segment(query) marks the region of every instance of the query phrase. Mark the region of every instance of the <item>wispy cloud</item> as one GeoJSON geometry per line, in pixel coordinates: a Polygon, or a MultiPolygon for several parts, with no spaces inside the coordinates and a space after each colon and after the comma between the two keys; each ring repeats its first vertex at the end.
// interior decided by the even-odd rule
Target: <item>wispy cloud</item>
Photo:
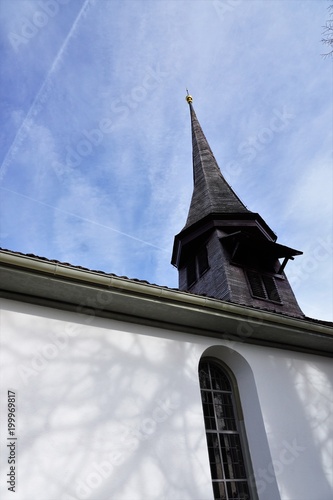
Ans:
{"type": "Polygon", "coordinates": [[[2,180],[9,165],[15,156],[23,142],[31,127],[35,118],[48,100],[53,89],[52,82],[52,77],[59,67],[68,44],[73,36],[82,17],[86,15],[91,2],[91,0],[85,0],[69,32],[59,50],[50,68],[27,113],[15,136],[14,140],[6,154],[0,168],[0,181],[2,180]]]}
{"type": "MultiPolygon", "coordinates": [[[[142,0],[66,2],[29,41],[15,50],[9,38],[10,33],[22,33],[22,17],[33,23],[35,11],[40,9],[40,1],[14,2],[3,0],[1,22],[3,42],[4,121],[7,125],[0,142],[0,153],[4,159],[0,169],[2,193],[1,204],[1,230],[3,246],[18,250],[177,287],[177,273],[169,266],[173,237],[184,225],[192,188],[191,139],[188,108],[184,99],[186,86],[193,95],[197,114],[222,170],[238,194],[251,210],[260,212],[283,243],[311,253],[310,241],[327,235],[332,219],[330,186],[331,88],[332,81],[330,63],[321,59],[321,29],[326,17],[325,5],[318,2],[288,2],[219,2],[219,6],[231,7],[217,13],[215,1],[165,0],[161,3],[142,0]],[[285,127],[277,131],[276,113],[293,115],[285,127]]],[[[329,296],[333,285],[327,277],[328,262],[320,262],[316,273],[309,274],[306,285],[297,287],[297,296],[306,313],[309,302],[309,288],[315,298],[325,289],[325,297],[316,313],[324,319],[332,314],[329,296]]]]}

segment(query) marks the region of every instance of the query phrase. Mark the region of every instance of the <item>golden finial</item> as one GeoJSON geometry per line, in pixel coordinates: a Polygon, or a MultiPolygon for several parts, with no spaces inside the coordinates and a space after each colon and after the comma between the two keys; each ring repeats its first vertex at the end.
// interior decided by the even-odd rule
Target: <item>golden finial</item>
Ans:
{"type": "Polygon", "coordinates": [[[193,102],[193,98],[192,97],[189,93],[188,89],[186,89],[187,93],[186,98],[186,100],[189,104],[193,102]]]}

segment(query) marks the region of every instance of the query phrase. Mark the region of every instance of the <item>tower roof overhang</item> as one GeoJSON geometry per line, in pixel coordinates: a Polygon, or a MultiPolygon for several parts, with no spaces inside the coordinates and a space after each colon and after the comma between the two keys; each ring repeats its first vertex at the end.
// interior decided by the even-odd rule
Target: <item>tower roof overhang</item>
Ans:
{"type": "Polygon", "coordinates": [[[280,259],[284,259],[276,273],[280,276],[282,274],[286,265],[289,260],[294,260],[294,256],[302,255],[303,252],[269,240],[263,240],[253,233],[252,234],[247,231],[241,230],[234,233],[222,236],[219,240],[227,247],[229,247],[232,262],[236,264],[240,262],[244,263],[255,256],[259,260],[263,262],[275,262],[280,259]]]}
{"type": "Polygon", "coordinates": [[[190,226],[186,227],[179,233],[175,236],[171,264],[178,268],[181,268],[187,245],[195,240],[201,239],[204,240],[211,231],[218,228],[225,229],[232,234],[241,230],[246,231],[247,235],[252,235],[252,238],[261,243],[266,241],[272,243],[276,242],[277,236],[258,213],[250,212],[241,212],[239,213],[212,213],[204,217],[200,220],[190,226]]]}
{"type": "Polygon", "coordinates": [[[302,255],[303,252],[297,250],[275,242],[266,240],[262,240],[256,237],[256,236],[245,231],[237,231],[236,233],[232,233],[228,235],[222,237],[221,240],[233,239],[234,246],[241,245],[245,250],[248,249],[259,251],[277,259],[284,258],[292,259],[293,257],[298,255],[302,255]]]}

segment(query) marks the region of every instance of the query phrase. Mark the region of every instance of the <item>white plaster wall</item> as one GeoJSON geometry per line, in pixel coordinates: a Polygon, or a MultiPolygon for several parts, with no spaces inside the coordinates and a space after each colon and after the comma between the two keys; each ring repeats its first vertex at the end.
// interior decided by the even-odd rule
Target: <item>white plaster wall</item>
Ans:
{"type": "MultiPolygon", "coordinates": [[[[1,453],[0,497],[4,500],[10,499],[21,500],[154,500],[159,499],[178,500],[213,499],[205,440],[197,375],[198,348],[185,336],[159,330],[4,300],[1,316],[1,421],[6,421],[5,405],[7,389],[15,390],[17,397],[17,490],[15,494],[7,490],[6,477],[8,470],[6,451],[1,453]]],[[[1,442],[2,451],[6,449],[7,428],[2,425],[1,442]]]]}
{"type": "Polygon", "coordinates": [[[45,308],[4,300],[1,315],[1,453],[0,495],[2,499],[35,500],[213,500],[197,372],[198,362],[203,354],[215,355],[225,361],[235,373],[238,381],[250,451],[260,500],[328,500],[332,498],[332,442],[329,437],[332,426],[332,365],[324,358],[238,343],[234,343],[45,308]],[[7,490],[6,477],[8,470],[6,447],[6,401],[7,389],[15,390],[17,397],[17,484],[15,496],[7,490]]]}
{"type": "Polygon", "coordinates": [[[247,359],[253,370],[272,459],[264,468],[255,470],[258,480],[258,490],[263,492],[262,498],[271,498],[264,495],[275,474],[282,500],[328,500],[333,498],[333,364],[331,359],[313,355],[249,346],[241,346],[238,351],[247,359]]]}

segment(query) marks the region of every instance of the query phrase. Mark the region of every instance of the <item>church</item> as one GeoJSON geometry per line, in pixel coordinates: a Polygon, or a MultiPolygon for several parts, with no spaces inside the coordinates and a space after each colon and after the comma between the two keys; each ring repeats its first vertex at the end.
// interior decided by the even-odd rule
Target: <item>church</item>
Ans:
{"type": "Polygon", "coordinates": [[[185,97],[189,106],[192,134],[194,188],[184,228],[175,236],[171,262],[179,271],[179,288],[173,289],[8,250],[0,251],[1,285],[1,468],[0,491],[2,499],[34,500],[331,500],[333,493],[332,400],[333,392],[333,323],[308,318],[300,308],[286,274],[288,267],[302,252],[277,242],[277,236],[260,215],[247,209],[223,176],[195,113],[192,96],[185,97]]]}

